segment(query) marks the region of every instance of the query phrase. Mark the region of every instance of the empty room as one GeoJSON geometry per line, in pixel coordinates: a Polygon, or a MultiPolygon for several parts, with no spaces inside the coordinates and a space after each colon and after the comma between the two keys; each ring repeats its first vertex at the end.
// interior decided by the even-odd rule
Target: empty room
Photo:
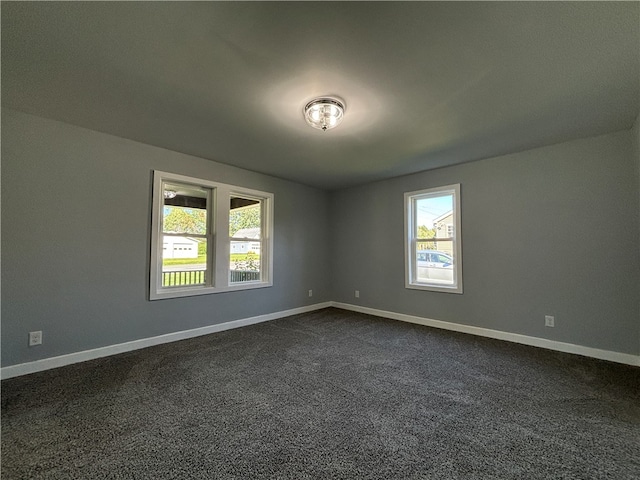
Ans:
{"type": "Polygon", "coordinates": [[[640,2],[1,2],[1,479],[640,479],[640,2]]]}

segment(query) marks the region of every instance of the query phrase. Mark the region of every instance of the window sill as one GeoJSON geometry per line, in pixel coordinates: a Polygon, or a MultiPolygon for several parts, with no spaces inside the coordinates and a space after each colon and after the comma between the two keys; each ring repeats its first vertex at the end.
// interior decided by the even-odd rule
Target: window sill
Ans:
{"type": "Polygon", "coordinates": [[[154,292],[150,292],[149,298],[151,301],[156,300],[213,294],[247,290],[269,287],[273,286],[272,282],[245,282],[247,283],[231,285],[223,287],[188,287],[164,288],[154,292]]]}
{"type": "Polygon", "coordinates": [[[411,289],[422,290],[438,292],[447,293],[459,294],[463,294],[463,290],[462,285],[454,286],[447,286],[434,284],[418,283],[406,283],[404,288],[411,289]]]}

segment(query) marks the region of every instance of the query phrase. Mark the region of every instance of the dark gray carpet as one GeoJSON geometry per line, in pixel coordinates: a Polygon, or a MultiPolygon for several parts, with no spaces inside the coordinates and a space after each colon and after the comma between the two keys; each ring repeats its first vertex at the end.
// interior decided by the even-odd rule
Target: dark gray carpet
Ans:
{"type": "Polygon", "coordinates": [[[329,309],[2,381],[2,479],[486,479],[640,479],[640,369],[488,339],[449,332],[333,309],[329,309]]]}

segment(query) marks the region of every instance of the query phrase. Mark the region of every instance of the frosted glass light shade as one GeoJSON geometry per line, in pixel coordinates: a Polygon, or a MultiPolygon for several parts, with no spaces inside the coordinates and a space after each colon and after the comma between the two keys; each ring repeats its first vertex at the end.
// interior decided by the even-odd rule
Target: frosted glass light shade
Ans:
{"type": "Polygon", "coordinates": [[[308,124],[313,127],[324,131],[336,127],[343,119],[345,108],[344,103],[334,98],[325,97],[312,100],[304,107],[304,117],[308,124]]]}

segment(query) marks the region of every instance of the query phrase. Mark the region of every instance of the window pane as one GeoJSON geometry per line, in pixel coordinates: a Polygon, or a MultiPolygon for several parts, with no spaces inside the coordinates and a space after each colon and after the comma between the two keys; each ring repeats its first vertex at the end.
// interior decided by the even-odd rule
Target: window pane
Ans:
{"type": "Polygon", "coordinates": [[[261,216],[262,206],[259,200],[251,199],[232,195],[230,202],[229,226],[230,242],[230,283],[257,281],[261,280],[262,221],[261,216]]]}
{"type": "Polygon", "coordinates": [[[453,195],[447,194],[448,195],[422,197],[416,200],[416,224],[417,228],[416,237],[419,239],[432,238],[436,237],[441,238],[445,238],[450,237],[453,232],[453,226],[454,222],[453,215],[453,195]]]}
{"type": "Polygon", "coordinates": [[[437,196],[428,196],[416,199],[416,223],[417,227],[416,236],[416,281],[434,284],[455,285],[454,268],[454,246],[452,240],[437,240],[450,238],[454,236],[453,195],[448,194],[437,196]]]}
{"type": "Polygon", "coordinates": [[[164,233],[181,233],[188,234],[205,235],[207,230],[207,189],[174,183],[163,183],[163,189],[164,197],[163,216],[162,220],[163,224],[162,228],[164,233]]]}
{"type": "Polygon", "coordinates": [[[446,285],[455,285],[455,276],[454,272],[455,266],[455,262],[453,252],[453,242],[449,241],[438,241],[435,248],[439,249],[416,250],[416,281],[423,282],[446,285]]]}
{"type": "Polygon", "coordinates": [[[233,196],[230,202],[229,229],[230,237],[235,238],[255,238],[260,239],[261,231],[261,201],[233,196]]]}
{"type": "Polygon", "coordinates": [[[460,185],[456,184],[405,193],[406,210],[407,216],[405,222],[407,244],[406,242],[405,287],[451,293],[462,293],[462,261],[460,237],[460,185]]]}
{"type": "Polygon", "coordinates": [[[167,235],[163,235],[162,256],[162,287],[197,285],[202,285],[206,283],[207,240],[202,238],[194,238],[185,236],[167,235]]]}

